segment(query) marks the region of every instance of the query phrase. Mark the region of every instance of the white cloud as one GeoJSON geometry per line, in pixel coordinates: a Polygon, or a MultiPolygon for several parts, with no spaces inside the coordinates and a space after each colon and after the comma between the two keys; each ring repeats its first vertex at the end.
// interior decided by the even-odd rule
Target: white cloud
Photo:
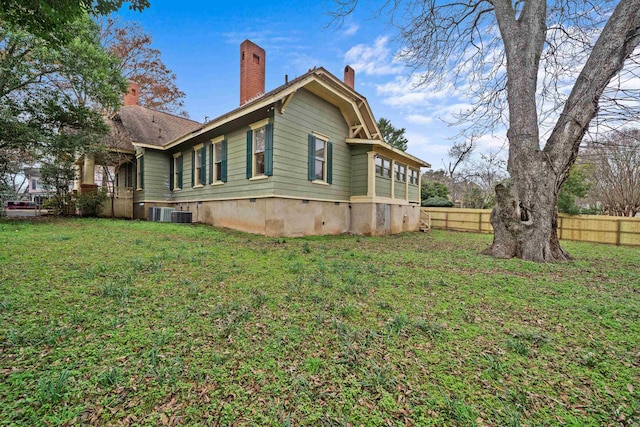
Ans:
{"type": "Polygon", "coordinates": [[[399,74],[405,68],[395,61],[388,46],[389,38],[386,36],[381,36],[376,39],[373,45],[359,44],[349,49],[345,54],[345,62],[350,65],[357,73],[361,73],[378,76],[399,74]]]}
{"type": "Polygon", "coordinates": [[[506,140],[506,131],[494,134],[486,134],[482,135],[476,139],[477,147],[475,151],[479,153],[496,152],[500,150],[505,146],[506,140]]]}
{"type": "Polygon", "coordinates": [[[317,58],[313,56],[303,53],[295,52],[291,52],[289,55],[288,66],[291,70],[299,75],[303,74],[307,71],[314,66],[320,65],[321,61],[317,58]]]}
{"type": "Polygon", "coordinates": [[[461,93],[451,85],[446,85],[441,88],[431,85],[424,86],[420,84],[421,80],[420,75],[414,74],[408,77],[398,76],[393,80],[376,86],[376,92],[384,98],[383,102],[386,104],[396,108],[406,109],[421,108],[419,109],[434,108],[440,104],[447,104],[458,101],[461,93]]]}
{"type": "Polygon", "coordinates": [[[342,32],[343,37],[344,36],[352,36],[356,34],[360,27],[356,24],[352,24],[347,28],[342,32]]]}
{"type": "Polygon", "coordinates": [[[412,114],[408,116],[407,115],[406,120],[411,123],[421,125],[431,124],[433,121],[433,117],[431,116],[427,116],[419,114],[412,114]]]}
{"type": "Polygon", "coordinates": [[[441,158],[446,157],[451,144],[445,137],[438,137],[434,140],[432,134],[425,132],[408,131],[405,134],[408,140],[408,152],[432,164],[432,167],[438,168],[437,163],[439,163],[441,158]]]}

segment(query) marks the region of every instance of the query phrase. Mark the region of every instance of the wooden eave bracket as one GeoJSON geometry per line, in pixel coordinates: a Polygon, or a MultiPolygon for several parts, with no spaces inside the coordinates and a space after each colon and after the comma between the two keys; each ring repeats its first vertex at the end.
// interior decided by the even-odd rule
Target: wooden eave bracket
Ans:
{"type": "Polygon", "coordinates": [[[286,108],[294,96],[296,92],[297,91],[293,91],[293,92],[285,96],[281,101],[279,109],[280,114],[284,114],[286,108]]]}
{"type": "Polygon", "coordinates": [[[352,126],[350,129],[350,138],[355,138],[358,134],[363,128],[363,125],[361,124],[357,124],[359,125],[352,126]]]}

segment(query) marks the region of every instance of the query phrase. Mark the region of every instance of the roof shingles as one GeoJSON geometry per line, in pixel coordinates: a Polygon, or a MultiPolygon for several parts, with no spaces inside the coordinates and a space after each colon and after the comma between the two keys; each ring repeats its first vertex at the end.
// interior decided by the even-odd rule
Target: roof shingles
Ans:
{"type": "Polygon", "coordinates": [[[131,106],[124,106],[111,118],[112,132],[124,133],[124,141],[120,140],[117,144],[119,148],[132,149],[131,143],[139,143],[161,147],[169,143],[180,136],[198,129],[203,125],[192,120],[182,117],[136,105],[131,106]]]}

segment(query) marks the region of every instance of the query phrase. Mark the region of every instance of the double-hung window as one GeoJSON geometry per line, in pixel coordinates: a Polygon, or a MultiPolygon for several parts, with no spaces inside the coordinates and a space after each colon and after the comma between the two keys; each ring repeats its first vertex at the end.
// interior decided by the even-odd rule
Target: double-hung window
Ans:
{"type": "Polygon", "coordinates": [[[265,169],[265,127],[257,128],[253,133],[253,164],[254,176],[260,175],[264,175],[265,169]]]}
{"type": "Polygon", "coordinates": [[[178,190],[182,189],[183,181],[183,158],[182,153],[174,153],[171,162],[171,180],[170,182],[171,186],[170,190],[178,190]]]}
{"type": "Polygon", "coordinates": [[[315,180],[324,181],[326,176],[326,146],[327,142],[320,138],[316,138],[314,155],[315,157],[315,180]]]}
{"type": "Polygon", "coordinates": [[[211,161],[210,165],[209,184],[220,184],[226,182],[227,178],[227,140],[222,136],[219,137],[214,139],[213,138],[210,150],[210,157],[211,161]]]}
{"type": "Polygon", "coordinates": [[[416,169],[410,168],[409,169],[409,183],[413,185],[418,185],[418,172],[416,169]]]}
{"type": "Polygon", "coordinates": [[[246,176],[248,179],[265,177],[273,175],[273,127],[266,118],[265,120],[250,125],[250,129],[247,133],[247,141],[246,176]]]}
{"type": "Polygon", "coordinates": [[[310,134],[308,140],[308,180],[313,182],[331,184],[332,182],[332,152],[333,144],[329,141],[329,137],[320,134],[313,132],[315,133],[310,134]]]}
{"type": "Polygon", "coordinates": [[[144,187],[144,155],[141,155],[137,157],[136,162],[136,189],[141,191],[144,187]]]}
{"type": "Polygon", "coordinates": [[[406,178],[406,167],[407,166],[396,163],[394,164],[395,176],[395,180],[399,182],[405,182],[406,178]]]}
{"type": "Polygon", "coordinates": [[[213,145],[213,150],[214,154],[213,159],[214,168],[213,181],[222,181],[222,143],[220,142],[213,145]]]}
{"type": "Polygon", "coordinates": [[[377,156],[375,160],[376,166],[376,174],[383,177],[390,178],[391,176],[391,162],[390,160],[383,157],[377,156]]]}
{"type": "Polygon", "coordinates": [[[192,154],[192,187],[198,187],[205,184],[206,180],[206,149],[203,144],[201,144],[194,147],[192,154]]]}

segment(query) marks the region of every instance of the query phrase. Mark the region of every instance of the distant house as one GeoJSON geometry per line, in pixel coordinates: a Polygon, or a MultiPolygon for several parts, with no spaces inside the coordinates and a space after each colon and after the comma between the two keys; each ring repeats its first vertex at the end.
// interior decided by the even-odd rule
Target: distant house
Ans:
{"type": "Polygon", "coordinates": [[[323,68],[315,68],[265,94],[265,50],[248,40],[242,43],[240,51],[240,107],[202,125],[183,118],[151,111],[133,103],[136,87],[131,88],[129,101],[112,120],[113,131],[125,134],[130,144],[116,148],[136,159],[116,166],[115,194],[125,195],[130,188],[133,218],[147,219],[151,208],[167,207],[190,212],[193,221],[271,236],[293,236],[350,233],[376,235],[418,230],[420,213],[420,168],[430,166],[425,161],[392,147],[383,141],[366,99],[354,90],[355,71],[347,65],[342,82],[323,68]]]}
{"type": "Polygon", "coordinates": [[[29,167],[24,169],[24,173],[28,186],[25,191],[29,201],[34,203],[37,207],[42,207],[47,200],[55,193],[55,190],[44,184],[41,175],[39,167],[29,167]]]}

